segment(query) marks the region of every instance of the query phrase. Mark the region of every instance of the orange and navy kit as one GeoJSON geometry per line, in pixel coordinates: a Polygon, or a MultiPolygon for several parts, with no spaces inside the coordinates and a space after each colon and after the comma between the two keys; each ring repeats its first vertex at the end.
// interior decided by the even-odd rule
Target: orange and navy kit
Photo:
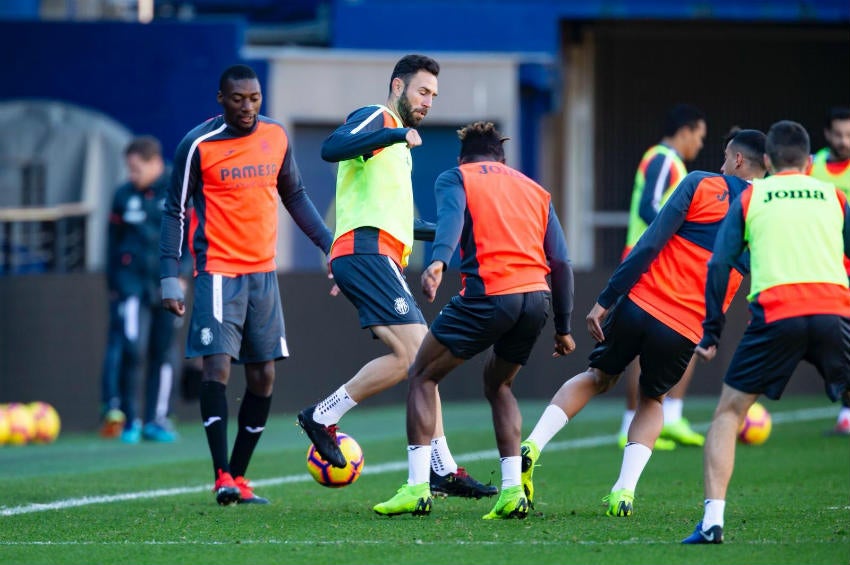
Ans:
{"type": "MultiPolygon", "coordinates": [[[[730,204],[747,186],[747,182],[736,177],[698,171],[687,175],[675,190],[650,226],[612,276],[596,302],[608,310],[621,295],[628,293],[628,297],[643,310],[695,344],[699,341],[702,335],[702,322],[705,316],[705,286],[708,260],[711,256],[719,226],[726,215],[730,204]]],[[[731,273],[723,304],[724,311],[728,307],[748,269],[746,255],[731,273]]]]}
{"type": "Polygon", "coordinates": [[[440,215],[432,251],[432,260],[439,260],[448,266],[454,250],[460,242],[460,267],[463,288],[459,294],[466,298],[524,293],[550,290],[546,277],[551,273],[551,288],[555,329],[560,334],[570,333],[570,316],[573,305],[573,280],[563,233],[548,192],[519,171],[494,161],[463,164],[442,173],[435,182],[435,194],[440,215]]]}
{"type": "Polygon", "coordinates": [[[177,277],[180,254],[180,243],[183,239],[183,223],[190,201],[194,205],[189,237],[190,247],[195,259],[195,272],[232,276],[276,271],[275,254],[277,239],[278,211],[277,200],[281,200],[301,230],[319,247],[327,253],[330,248],[332,236],[304,189],[302,178],[295,162],[287,134],[282,125],[264,116],[259,116],[252,132],[241,133],[228,126],[221,115],[203,123],[188,133],[179,145],[176,154],[171,186],[166,200],[161,243],[161,277],[177,277]]]}

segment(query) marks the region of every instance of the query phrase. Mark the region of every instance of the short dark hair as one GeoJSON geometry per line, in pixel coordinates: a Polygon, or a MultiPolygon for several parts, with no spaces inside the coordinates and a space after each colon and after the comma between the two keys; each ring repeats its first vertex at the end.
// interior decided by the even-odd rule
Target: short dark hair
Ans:
{"type": "Polygon", "coordinates": [[[124,154],[126,158],[134,154],[139,156],[145,161],[149,161],[154,158],[162,156],[162,149],[161,144],[158,139],[150,135],[142,135],[132,139],[125,149],[124,154]]]}
{"type": "Polygon", "coordinates": [[[223,92],[228,81],[235,81],[247,79],[258,79],[256,72],[249,66],[241,64],[237,64],[226,68],[221,74],[219,82],[219,90],[223,92]]]}
{"type": "Polygon", "coordinates": [[[396,78],[401,78],[406,85],[411,77],[421,70],[427,71],[435,76],[439,76],[440,67],[437,61],[425,55],[413,54],[409,54],[400,59],[396,64],[391,75],[389,89],[392,90],[392,81],[396,78]]]}
{"type": "Polygon", "coordinates": [[[663,135],[666,137],[674,136],[680,129],[687,127],[690,129],[695,129],[700,121],[705,121],[705,116],[703,112],[694,106],[687,104],[678,104],[668,110],[664,123],[663,135]]]}
{"type": "Polygon", "coordinates": [[[758,130],[752,129],[740,129],[733,134],[726,145],[733,147],[736,151],[741,153],[744,158],[756,164],[763,169],[765,165],[763,159],[765,151],[766,137],[764,133],[758,130]]]}
{"type": "Polygon", "coordinates": [[[767,134],[765,149],[774,167],[778,168],[791,167],[802,167],[806,166],[810,153],[810,139],[807,131],[801,124],[788,120],[783,120],[773,124],[767,134]]]}
{"type": "Polygon", "coordinates": [[[457,131],[461,143],[460,158],[461,162],[468,161],[472,156],[487,157],[503,162],[505,158],[503,144],[508,138],[503,136],[492,122],[477,121],[468,125],[457,131]]]}
{"type": "Polygon", "coordinates": [[[846,120],[850,120],[850,107],[844,106],[833,106],[827,113],[824,129],[832,129],[832,122],[837,120],[841,121],[846,120]]]}

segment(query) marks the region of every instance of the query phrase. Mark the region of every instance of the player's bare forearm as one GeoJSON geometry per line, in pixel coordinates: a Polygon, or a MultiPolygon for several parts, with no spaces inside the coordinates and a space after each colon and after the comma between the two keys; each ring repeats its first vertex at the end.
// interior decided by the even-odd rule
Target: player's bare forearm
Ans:
{"type": "Polygon", "coordinates": [[[717,346],[713,345],[706,347],[702,347],[698,345],[695,349],[694,352],[702,362],[710,362],[716,355],[717,350],[717,346]]]}
{"type": "Polygon", "coordinates": [[[586,322],[588,330],[591,335],[596,341],[600,342],[604,341],[604,334],[601,327],[602,322],[606,315],[608,310],[600,305],[599,303],[595,303],[591,311],[586,317],[586,322]]]}
{"type": "Polygon", "coordinates": [[[429,303],[434,301],[437,290],[441,284],[443,273],[445,266],[442,261],[433,261],[423,272],[421,278],[422,291],[429,303]]]}

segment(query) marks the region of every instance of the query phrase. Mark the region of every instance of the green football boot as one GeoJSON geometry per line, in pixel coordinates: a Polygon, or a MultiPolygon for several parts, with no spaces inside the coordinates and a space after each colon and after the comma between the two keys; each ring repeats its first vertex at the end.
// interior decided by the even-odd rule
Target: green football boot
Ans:
{"type": "Polygon", "coordinates": [[[529,509],[528,501],[524,493],[522,484],[507,488],[503,488],[495,505],[489,513],[483,516],[484,520],[505,519],[523,519],[527,517],[529,509]]]}
{"type": "Polygon", "coordinates": [[[619,489],[612,492],[601,500],[608,505],[606,513],[607,516],[628,517],[633,513],[634,491],[629,489],[619,489]]]}
{"type": "Polygon", "coordinates": [[[534,491],[533,480],[532,480],[534,468],[540,455],[540,451],[535,442],[531,440],[527,440],[521,443],[521,468],[522,472],[521,476],[523,489],[528,502],[529,507],[533,508],[534,491]]]}
{"type": "Polygon", "coordinates": [[[392,516],[409,513],[415,516],[430,514],[432,507],[432,498],[430,490],[429,483],[425,482],[417,485],[410,485],[406,483],[401,486],[393,497],[387,501],[374,506],[372,510],[381,515],[392,516]]]}
{"type": "Polygon", "coordinates": [[[693,446],[700,447],[704,445],[705,441],[705,437],[692,429],[689,422],[686,418],[680,418],[677,422],[665,423],[661,432],[660,438],[674,441],[679,444],[687,446],[693,446]]]}

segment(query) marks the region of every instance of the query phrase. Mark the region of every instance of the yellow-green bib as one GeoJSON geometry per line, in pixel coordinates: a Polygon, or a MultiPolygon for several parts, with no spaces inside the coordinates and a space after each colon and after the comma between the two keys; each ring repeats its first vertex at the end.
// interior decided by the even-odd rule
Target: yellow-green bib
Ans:
{"type": "Polygon", "coordinates": [[[842,231],[844,219],[834,186],[804,174],[780,174],[763,179],[755,179],[752,184],[752,194],[745,218],[745,238],[751,251],[751,291],[747,299],[752,300],[760,291],[780,285],[804,283],[831,283],[847,286],[848,280],[842,265],[843,247],[842,231]]]}
{"type": "MultiPolygon", "coordinates": [[[[388,233],[404,244],[405,248],[402,259],[402,267],[406,266],[413,242],[413,225],[414,207],[411,175],[412,171],[411,152],[404,141],[383,148],[367,160],[360,156],[339,163],[336,190],[336,220],[335,239],[354,229],[367,226],[377,228],[388,233]]],[[[387,112],[395,122],[392,127],[404,127],[400,119],[391,110],[381,105],[375,105],[376,112],[387,112]]]]}

